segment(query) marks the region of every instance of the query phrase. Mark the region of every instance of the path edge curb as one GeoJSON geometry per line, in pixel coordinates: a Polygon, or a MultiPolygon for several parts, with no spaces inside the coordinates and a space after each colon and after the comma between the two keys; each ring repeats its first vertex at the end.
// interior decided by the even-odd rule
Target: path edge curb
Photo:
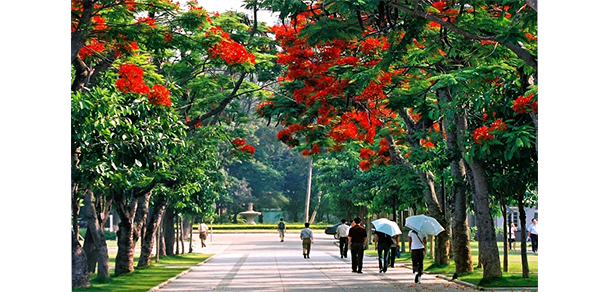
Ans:
{"type": "Polygon", "coordinates": [[[197,267],[202,265],[206,263],[215,257],[216,253],[205,260],[197,264],[182,272],[175,276],[156,286],[148,290],[147,292],[152,292],[157,291],[170,283],[175,280],[187,274],[197,267]]]}
{"type": "Polygon", "coordinates": [[[472,284],[472,283],[467,282],[456,279],[455,280],[445,276],[441,275],[436,275],[437,278],[439,278],[452,282],[471,287],[472,288],[482,291],[538,291],[539,287],[484,287],[472,284]]]}

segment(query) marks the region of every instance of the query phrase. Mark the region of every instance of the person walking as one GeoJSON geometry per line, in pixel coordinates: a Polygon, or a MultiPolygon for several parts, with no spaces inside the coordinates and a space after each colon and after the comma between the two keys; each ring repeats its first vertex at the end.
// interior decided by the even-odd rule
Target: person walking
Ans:
{"type": "Polygon", "coordinates": [[[379,269],[379,273],[386,273],[389,262],[389,251],[392,244],[392,237],[386,233],[375,231],[375,249],[377,250],[378,254],[379,269]]]}
{"type": "Polygon", "coordinates": [[[510,247],[512,243],[512,247],[511,250],[516,251],[516,231],[518,231],[518,229],[513,222],[511,222],[509,238],[509,247],[510,247]]]}
{"type": "Polygon", "coordinates": [[[206,247],[205,241],[207,238],[208,232],[208,228],[206,224],[202,221],[199,225],[198,229],[199,233],[199,237],[201,241],[202,247],[206,247]]]}
{"type": "Polygon", "coordinates": [[[425,234],[422,239],[419,234],[415,230],[411,230],[408,234],[409,238],[409,252],[411,252],[413,271],[414,273],[418,272],[415,278],[415,283],[421,283],[421,277],[423,273],[423,262],[425,254],[425,247],[427,239],[425,234]]]}
{"type": "Polygon", "coordinates": [[[532,247],[532,251],[535,253],[537,253],[538,247],[538,234],[537,219],[532,219],[532,223],[527,229],[528,233],[528,237],[531,239],[532,247]]]}
{"type": "Polygon", "coordinates": [[[309,257],[311,246],[314,242],[313,231],[309,228],[310,224],[309,223],[305,223],[305,228],[301,229],[300,237],[302,241],[303,253],[304,259],[311,258],[309,257]]]}
{"type": "Polygon", "coordinates": [[[339,246],[341,258],[347,258],[348,242],[348,231],[350,227],[346,224],[346,219],[341,219],[342,224],[337,227],[337,229],[336,233],[339,239],[339,246]]]}
{"type": "Polygon", "coordinates": [[[357,217],[354,220],[354,226],[349,229],[348,238],[348,246],[351,250],[352,262],[352,273],[362,273],[363,260],[364,252],[364,248],[367,238],[367,233],[365,229],[361,225],[361,218],[357,217]]]}
{"type": "Polygon", "coordinates": [[[397,255],[398,249],[398,245],[400,241],[400,235],[396,235],[392,237],[392,242],[390,247],[389,266],[388,264],[389,267],[394,268],[395,260],[398,254],[397,255]]]}
{"type": "Polygon", "coordinates": [[[281,238],[280,242],[284,242],[285,233],[286,229],[286,225],[283,219],[284,218],[280,218],[280,221],[277,226],[277,231],[278,229],[280,240],[281,238]]]}

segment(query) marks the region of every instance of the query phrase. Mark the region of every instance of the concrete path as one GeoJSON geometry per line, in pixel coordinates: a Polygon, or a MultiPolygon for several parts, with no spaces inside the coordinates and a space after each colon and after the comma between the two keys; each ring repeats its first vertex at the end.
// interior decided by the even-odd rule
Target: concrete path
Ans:
{"type": "Polygon", "coordinates": [[[303,259],[301,244],[298,234],[290,233],[286,234],[285,242],[280,242],[277,232],[264,234],[214,234],[206,240],[207,247],[203,248],[198,245],[195,252],[216,254],[204,263],[194,267],[177,277],[150,290],[153,291],[173,292],[180,291],[374,291],[378,292],[395,291],[478,291],[470,287],[438,278],[433,275],[423,275],[421,284],[415,284],[412,270],[401,265],[391,268],[384,274],[379,274],[377,258],[365,256],[363,274],[351,273],[351,256],[346,259],[342,259],[332,237],[322,233],[315,233],[310,259],[303,259]]]}

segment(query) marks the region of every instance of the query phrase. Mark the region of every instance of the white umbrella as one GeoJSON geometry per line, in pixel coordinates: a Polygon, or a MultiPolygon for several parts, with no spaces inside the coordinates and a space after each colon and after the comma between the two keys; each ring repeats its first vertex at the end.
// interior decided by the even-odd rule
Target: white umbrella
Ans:
{"type": "Polygon", "coordinates": [[[402,234],[401,228],[399,227],[397,223],[388,219],[384,218],[380,218],[380,219],[375,220],[371,223],[374,225],[376,231],[377,231],[388,234],[388,235],[393,236],[398,234],[402,234]]]}
{"type": "Polygon", "coordinates": [[[437,235],[441,232],[445,230],[436,219],[425,215],[417,215],[406,218],[406,226],[416,231],[421,234],[437,235]]]}

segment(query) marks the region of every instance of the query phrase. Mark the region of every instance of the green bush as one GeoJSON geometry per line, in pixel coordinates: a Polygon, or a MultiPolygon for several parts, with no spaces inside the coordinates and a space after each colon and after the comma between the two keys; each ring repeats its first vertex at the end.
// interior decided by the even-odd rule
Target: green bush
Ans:
{"type": "MultiPolygon", "coordinates": [[[[116,232],[112,232],[107,230],[104,230],[104,236],[106,240],[116,240],[117,236],[116,237],[116,232]]],[[[82,228],[80,230],[79,228],[79,233],[83,239],[85,237],[87,229],[86,228],[82,228]]]]}

